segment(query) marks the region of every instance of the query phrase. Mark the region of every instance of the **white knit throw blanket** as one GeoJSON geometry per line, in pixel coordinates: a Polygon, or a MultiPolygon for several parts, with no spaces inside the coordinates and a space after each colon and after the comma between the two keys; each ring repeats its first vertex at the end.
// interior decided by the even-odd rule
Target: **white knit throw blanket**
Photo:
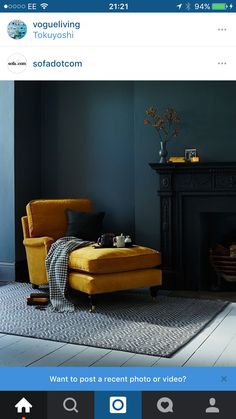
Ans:
{"type": "Polygon", "coordinates": [[[48,274],[49,280],[50,299],[53,309],[54,310],[60,312],[71,312],[75,310],[74,306],[66,297],[67,289],[68,269],[68,265],[69,255],[74,249],[83,247],[87,246],[93,242],[83,240],[72,236],[63,237],[55,241],[50,248],[45,262],[48,274]]]}

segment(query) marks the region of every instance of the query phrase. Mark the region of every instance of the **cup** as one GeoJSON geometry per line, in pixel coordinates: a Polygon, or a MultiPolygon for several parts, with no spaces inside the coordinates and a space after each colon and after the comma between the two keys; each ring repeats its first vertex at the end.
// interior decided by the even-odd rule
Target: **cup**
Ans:
{"type": "Polygon", "coordinates": [[[114,237],[113,241],[117,248],[120,248],[125,247],[125,236],[123,235],[118,236],[114,237]]]}

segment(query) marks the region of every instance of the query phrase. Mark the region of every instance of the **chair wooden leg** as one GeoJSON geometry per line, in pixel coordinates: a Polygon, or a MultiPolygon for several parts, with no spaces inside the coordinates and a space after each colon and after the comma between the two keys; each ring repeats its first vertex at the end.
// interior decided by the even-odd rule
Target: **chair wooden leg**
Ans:
{"type": "Polygon", "coordinates": [[[151,287],[150,288],[150,292],[152,300],[155,302],[157,301],[157,296],[159,287],[157,286],[153,286],[151,287]]]}
{"type": "Polygon", "coordinates": [[[90,313],[92,313],[96,311],[96,305],[95,296],[93,295],[89,295],[90,305],[90,313]]]}

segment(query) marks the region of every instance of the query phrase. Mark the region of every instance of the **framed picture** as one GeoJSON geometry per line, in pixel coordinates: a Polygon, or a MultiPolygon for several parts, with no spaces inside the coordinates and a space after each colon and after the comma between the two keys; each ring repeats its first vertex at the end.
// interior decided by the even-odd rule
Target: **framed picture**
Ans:
{"type": "Polygon", "coordinates": [[[191,149],[185,149],[185,161],[190,162],[191,162],[193,157],[197,157],[197,149],[193,149],[193,148],[191,149]]]}

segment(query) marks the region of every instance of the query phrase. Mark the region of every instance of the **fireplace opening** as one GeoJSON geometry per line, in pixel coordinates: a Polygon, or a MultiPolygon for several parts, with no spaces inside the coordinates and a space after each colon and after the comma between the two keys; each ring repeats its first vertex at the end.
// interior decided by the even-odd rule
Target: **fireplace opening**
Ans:
{"type": "Polygon", "coordinates": [[[202,248],[201,259],[202,273],[203,271],[201,288],[204,289],[219,291],[236,291],[236,213],[222,212],[218,213],[201,213],[201,224],[202,248]]]}

